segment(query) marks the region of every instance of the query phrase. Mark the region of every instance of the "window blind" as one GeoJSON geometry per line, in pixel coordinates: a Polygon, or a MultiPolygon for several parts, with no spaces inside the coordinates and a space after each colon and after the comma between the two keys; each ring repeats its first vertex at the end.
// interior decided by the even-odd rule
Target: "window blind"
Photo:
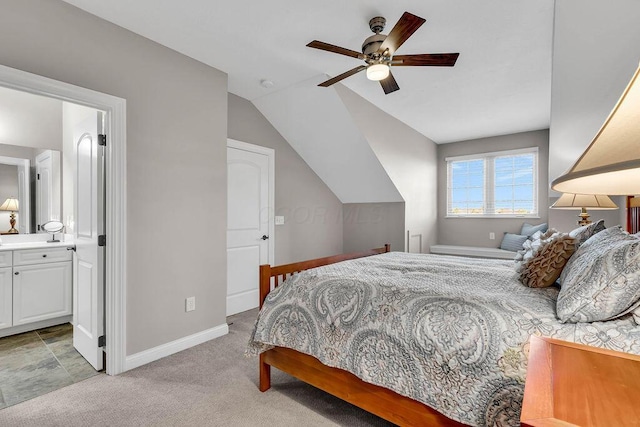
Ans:
{"type": "Polygon", "coordinates": [[[488,153],[471,156],[464,156],[447,158],[447,216],[538,216],[538,210],[537,189],[538,151],[536,147],[528,149],[488,153]]]}

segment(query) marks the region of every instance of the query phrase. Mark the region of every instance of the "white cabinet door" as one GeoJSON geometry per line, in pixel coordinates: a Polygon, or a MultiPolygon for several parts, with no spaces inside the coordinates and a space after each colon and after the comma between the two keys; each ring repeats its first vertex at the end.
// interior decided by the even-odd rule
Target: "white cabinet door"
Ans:
{"type": "Polygon", "coordinates": [[[58,262],[45,264],[20,266],[13,268],[13,326],[54,318],[71,314],[72,262],[58,262]]]}
{"type": "Polygon", "coordinates": [[[12,326],[12,267],[5,267],[0,269],[0,329],[6,328],[12,326]]]}

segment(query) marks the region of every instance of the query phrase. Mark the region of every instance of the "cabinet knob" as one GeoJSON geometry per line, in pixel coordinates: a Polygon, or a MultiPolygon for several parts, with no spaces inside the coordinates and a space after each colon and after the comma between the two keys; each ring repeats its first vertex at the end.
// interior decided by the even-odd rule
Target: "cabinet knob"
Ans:
{"type": "Polygon", "coordinates": [[[42,257],[45,258],[47,257],[47,254],[43,254],[42,257]]]}
{"type": "Polygon", "coordinates": [[[15,272],[14,275],[19,275],[20,273],[19,272],[15,272]]]}

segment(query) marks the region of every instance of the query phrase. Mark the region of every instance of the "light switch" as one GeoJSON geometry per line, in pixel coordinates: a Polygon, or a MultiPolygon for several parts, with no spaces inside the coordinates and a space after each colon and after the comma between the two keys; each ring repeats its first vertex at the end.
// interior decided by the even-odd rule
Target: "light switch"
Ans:
{"type": "Polygon", "coordinates": [[[285,217],[283,216],[275,216],[275,225],[284,225],[285,223],[285,217]]]}

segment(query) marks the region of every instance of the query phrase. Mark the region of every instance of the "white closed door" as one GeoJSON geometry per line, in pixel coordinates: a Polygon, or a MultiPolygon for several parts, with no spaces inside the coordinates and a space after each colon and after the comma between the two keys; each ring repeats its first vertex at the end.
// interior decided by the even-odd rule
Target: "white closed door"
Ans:
{"type": "Polygon", "coordinates": [[[40,227],[45,223],[52,220],[60,220],[60,182],[58,177],[60,176],[60,153],[52,150],[47,150],[36,156],[36,232],[44,232],[40,227]]]}
{"type": "MultiPolygon", "coordinates": [[[[228,166],[227,259],[227,316],[257,307],[259,303],[259,265],[269,263],[273,237],[270,233],[272,213],[270,191],[271,186],[270,159],[269,154],[228,146],[227,150],[228,166]]],[[[251,148],[247,143],[244,148],[251,148]]]]}
{"type": "Polygon", "coordinates": [[[98,144],[98,134],[102,127],[102,113],[96,111],[96,113],[75,127],[74,134],[76,153],[75,225],[74,236],[76,251],[74,259],[73,316],[74,321],[73,344],[78,351],[97,371],[103,369],[103,350],[99,345],[99,338],[104,332],[104,248],[98,245],[99,235],[104,234],[104,148],[98,144]]]}

